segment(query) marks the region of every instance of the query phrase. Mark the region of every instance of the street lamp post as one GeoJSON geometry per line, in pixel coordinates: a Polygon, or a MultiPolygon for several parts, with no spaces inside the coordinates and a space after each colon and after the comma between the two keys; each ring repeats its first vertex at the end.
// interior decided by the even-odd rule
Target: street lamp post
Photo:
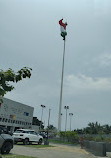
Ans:
{"type": "Polygon", "coordinates": [[[67,111],[69,108],[69,106],[64,106],[64,108],[66,111],[66,116],[65,127],[65,131],[66,133],[67,123],[67,111]]]}
{"type": "Polygon", "coordinates": [[[69,113],[70,119],[70,132],[71,130],[71,124],[73,113],[69,113]]]}
{"type": "Polygon", "coordinates": [[[50,113],[51,109],[49,107],[49,113],[48,120],[47,133],[47,137],[45,141],[44,140],[44,145],[49,145],[49,140],[48,142],[49,134],[49,127],[50,123],[49,125],[50,117],[50,113]]]}
{"type": "Polygon", "coordinates": [[[43,110],[46,106],[45,105],[41,105],[42,109],[41,120],[40,131],[41,129],[42,123],[43,111],[43,110]]]}
{"type": "Polygon", "coordinates": [[[49,137],[49,125],[50,117],[50,113],[51,109],[49,109],[49,112],[48,121],[47,134],[47,140],[49,137]]]}
{"type": "Polygon", "coordinates": [[[49,125],[50,117],[50,113],[51,109],[49,109],[49,113],[48,120],[48,129],[49,127],[50,123],[49,125]]]}
{"type": "Polygon", "coordinates": [[[62,117],[63,113],[61,113],[61,124],[62,122],[62,117]]]}

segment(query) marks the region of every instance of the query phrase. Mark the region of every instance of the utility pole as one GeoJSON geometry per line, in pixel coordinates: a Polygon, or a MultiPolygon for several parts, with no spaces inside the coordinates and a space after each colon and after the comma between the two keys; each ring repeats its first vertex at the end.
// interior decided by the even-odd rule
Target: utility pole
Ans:
{"type": "Polygon", "coordinates": [[[65,127],[65,131],[66,133],[67,123],[67,111],[69,108],[69,106],[64,106],[65,111],[66,109],[66,114],[65,127]]]}
{"type": "Polygon", "coordinates": [[[49,127],[50,115],[50,113],[51,109],[49,107],[49,112],[48,123],[48,127],[49,127]]]}
{"type": "Polygon", "coordinates": [[[43,110],[46,106],[45,105],[41,105],[42,108],[41,119],[40,129],[41,131],[42,123],[43,111],[43,110]]]}
{"type": "Polygon", "coordinates": [[[50,113],[51,109],[49,109],[49,112],[48,121],[47,134],[47,138],[49,138],[49,125],[50,117],[50,113]]]}
{"type": "Polygon", "coordinates": [[[49,107],[49,113],[48,120],[47,133],[47,137],[45,141],[44,140],[44,145],[49,145],[49,140],[48,142],[49,134],[49,125],[50,117],[50,113],[51,109],[49,107]]]}
{"type": "Polygon", "coordinates": [[[73,113],[69,113],[70,119],[70,132],[71,130],[71,124],[73,113]]]}

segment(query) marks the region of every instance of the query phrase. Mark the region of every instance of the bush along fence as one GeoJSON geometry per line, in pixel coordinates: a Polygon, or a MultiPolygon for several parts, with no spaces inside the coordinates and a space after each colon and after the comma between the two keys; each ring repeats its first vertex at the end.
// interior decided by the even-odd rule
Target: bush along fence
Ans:
{"type": "Polygon", "coordinates": [[[77,133],[73,131],[66,131],[68,132],[61,131],[60,133],[59,131],[60,140],[63,141],[69,142],[73,144],[74,143],[78,143],[79,141],[79,137],[77,133]]]}
{"type": "Polygon", "coordinates": [[[73,144],[77,144],[79,142],[79,138],[78,134],[74,131],[68,131],[64,132],[66,131],[62,131],[58,133],[56,137],[51,138],[51,140],[61,143],[66,143],[73,144]]]}

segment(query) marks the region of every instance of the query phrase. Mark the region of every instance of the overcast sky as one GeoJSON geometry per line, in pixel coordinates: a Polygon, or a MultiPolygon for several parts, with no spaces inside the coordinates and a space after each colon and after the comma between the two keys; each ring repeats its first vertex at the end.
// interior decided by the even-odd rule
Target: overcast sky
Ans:
{"type": "MultiPolygon", "coordinates": [[[[65,65],[64,74],[63,100],[62,105],[62,130],[65,130],[65,111],[64,106],[69,106],[68,114],[70,111],[74,114],[72,118],[72,129],[74,129],[86,127],[89,122],[95,122],[97,121],[101,124],[107,124],[111,125],[111,0],[52,0],[0,0],[0,69],[6,70],[11,67],[15,72],[25,66],[33,68],[31,79],[25,79],[15,85],[15,90],[5,95],[5,97],[28,105],[34,107],[34,115],[41,119],[41,104],[46,105],[43,115],[43,122],[47,127],[48,113],[49,108],[51,108],[51,116],[50,123],[57,127],[58,127],[58,117],[59,107],[60,89],[62,65],[63,49],[63,41],[60,35],[60,28],[58,21],[63,17],[68,24],[67,28],[66,47],[65,65]]],[[[69,128],[69,115],[68,120],[67,131],[69,128]]]]}

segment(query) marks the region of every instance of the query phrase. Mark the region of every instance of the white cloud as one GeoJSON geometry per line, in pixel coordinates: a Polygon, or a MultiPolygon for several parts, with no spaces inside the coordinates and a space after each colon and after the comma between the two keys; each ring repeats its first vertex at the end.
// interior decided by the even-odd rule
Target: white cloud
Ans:
{"type": "Polygon", "coordinates": [[[70,75],[65,78],[65,82],[64,82],[66,87],[67,87],[69,91],[77,91],[75,92],[79,91],[82,92],[80,91],[94,90],[103,91],[107,91],[111,90],[111,78],[94,78],[86,76],[82,74],[81,74],[77,76],[73,75],[70,75]]]}
{"type": "MultiPolygon", "coordinates": [[[[98,56],[95,57],[97,58],[92,59],[92,63],[97,65],[103,68],[106,67],[111,66],[111,55],[110,50],[107,52],[105,52],[101,54],[98,56]]],[[[88,64],[89,64],[89,63],[88,62],[88,64]]]]}
{"type": "Polygon", "coordinates": [[[111,54],[110,53],[107,53],[103,54],[103,55],[99,57],[100,64],[103,66],[107,66],[111,65],[111,54]]]}

